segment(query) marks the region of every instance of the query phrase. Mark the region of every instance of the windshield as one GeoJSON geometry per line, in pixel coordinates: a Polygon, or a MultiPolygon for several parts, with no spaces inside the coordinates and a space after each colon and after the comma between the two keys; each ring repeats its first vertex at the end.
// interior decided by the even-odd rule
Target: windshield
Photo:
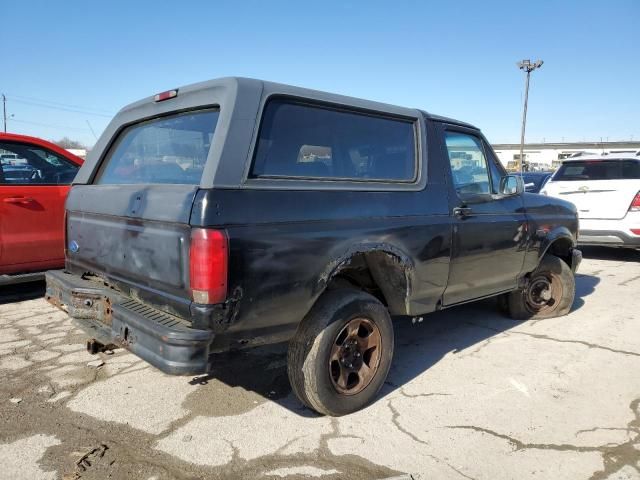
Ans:
{"type": "Polygon", "coordinates": [[[640,161],[631,160],[596,160],[572,161],[563,163],[554,176],[552,181],[570,181],[603,180],[640,179],[640,161]]]}
{"type": "Polygon", "coordinates": [[[218,110],[209,109],[166,116],[127,127],[120,134],[102,164],[95,183],[102,184],[199,184],[211,145],[219,114],[218,110]]]}

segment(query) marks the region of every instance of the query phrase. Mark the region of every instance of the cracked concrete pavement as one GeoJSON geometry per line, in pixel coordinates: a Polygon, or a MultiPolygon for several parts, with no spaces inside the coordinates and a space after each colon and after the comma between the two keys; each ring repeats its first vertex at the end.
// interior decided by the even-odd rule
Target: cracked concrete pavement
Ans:
{"type": "Polygon", "coordinates": [[[363,411],[341,418],[322,417],[302,407],[292,395],[286,376],[284,348],[275,347],[219,356],[212,374],[196,377],[169,377],[124,351],[93,356],[85,352],[85,337],[65,316],[40,298],[42,285],[0,292],[0,404],[0,478],[17,479],[139,478],[144,479],[236,478],[367,478],[386,478],[408,473],[416,479],[640,479],[640,470],[640,289],[640,253],[588,248],[577,279],[577,296],[572,313],[568,317],[531,322],[513,322],[498,313],[492,300],[425,316],[424,322],[413,324],[407,319],[396,319],[397,349],[388,381],[376,402],[363,411]]]}

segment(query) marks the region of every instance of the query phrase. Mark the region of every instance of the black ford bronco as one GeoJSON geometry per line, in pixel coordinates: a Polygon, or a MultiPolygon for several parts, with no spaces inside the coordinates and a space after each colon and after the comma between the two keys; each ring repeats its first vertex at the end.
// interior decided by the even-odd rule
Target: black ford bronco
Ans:
{"type": "Polygon", "coordinates": [[[262,344],[289,341],[288,370],[293,391],[309,408],[333,416],[355,411],[373,400],[386,378],[395,347],[391,316],[413,316],[496,295],[514,319],[542,318],[568,314],[575,294],[574,273],[582,257],[576,248],[577,214],[573,204],[541,195],[525,193],[521,176],[507,174],[480,131],[469,124],[411,109],[251,79],[225,78],[167,91],[125,107],[113,119],[78,173],[66,203],[66,269],[47,273],[47,300],[68,312],[88,334],[91,352],[122,346],[169,374],[196,374],[208,371],[211,353],[262,344]]]}

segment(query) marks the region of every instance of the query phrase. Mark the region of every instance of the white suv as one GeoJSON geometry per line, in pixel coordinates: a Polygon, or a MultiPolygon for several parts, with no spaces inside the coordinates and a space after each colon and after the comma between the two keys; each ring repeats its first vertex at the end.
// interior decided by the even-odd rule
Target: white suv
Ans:
{"type": "Polygon", "coordinates": [[[579,157],[566,159],[550,180],[546,184],[540,193],[570,201],[577,206],[580,221],[579,243],[583,245],[598,245],[640,248],[640,157],[627,153],[598,156],[579,157]]]}

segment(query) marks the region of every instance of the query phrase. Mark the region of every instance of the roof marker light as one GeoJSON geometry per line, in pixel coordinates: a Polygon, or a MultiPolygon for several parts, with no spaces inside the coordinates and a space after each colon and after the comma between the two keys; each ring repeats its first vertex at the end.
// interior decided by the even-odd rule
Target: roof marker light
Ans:
{"type": "Polygon", "coordinates": [[[154,98],[155,102],[159,102],[174,98],[178,95],[178,89],[175,89],[163,92],[156,94],[154,98]]]}

